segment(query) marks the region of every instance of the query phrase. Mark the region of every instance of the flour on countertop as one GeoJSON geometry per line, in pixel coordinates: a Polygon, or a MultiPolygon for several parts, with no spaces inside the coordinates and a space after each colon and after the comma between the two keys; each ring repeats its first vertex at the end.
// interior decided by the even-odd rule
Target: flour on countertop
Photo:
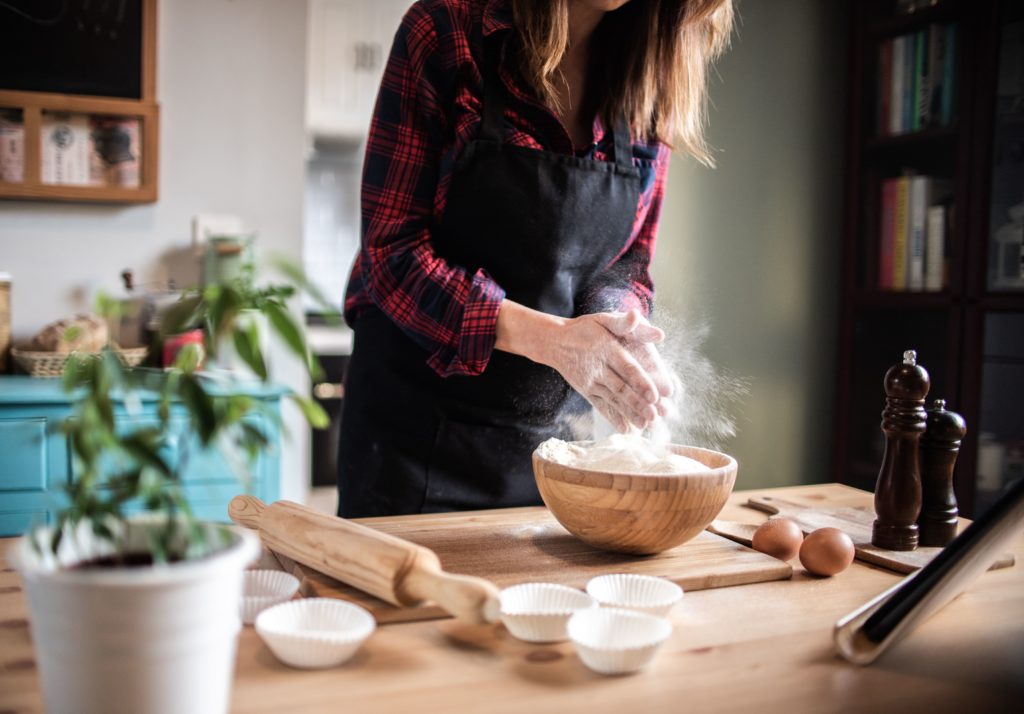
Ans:
{"type": "Polygon", "coordinates": [[[681,475],[711,471],[709,467],[695,460],[670,451],[668,447],[645,438],[637,431],[625,434],[617,433],[595,442],[566,442],[556,438],[548,439],[538,447],[538,453],[542,458],[556,463],[598,471],[638,474],[677,474],[681,475]]]}

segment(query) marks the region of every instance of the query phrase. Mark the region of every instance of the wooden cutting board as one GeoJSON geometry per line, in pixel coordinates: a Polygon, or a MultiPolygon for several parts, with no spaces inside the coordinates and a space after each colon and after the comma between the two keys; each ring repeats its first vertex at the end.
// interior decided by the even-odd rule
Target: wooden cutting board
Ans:
{"type": "MultiPolygon", "coordinates": [[[[879,548],[871,544],[872,527],[875,517],[874,509],[855,507],[833,508],[817,508],[771,496],[754,496],[749,499],[746,506],[766,513],[792,519],[806,534],[819,528],[834,527],[847,533],[854,542],[857,559],[898,572],[908,574],[918,570],[930,561],[943,548],[935,547],[920,547],[912,551],[892,551],[879,548]]],[[[716,520],[709,527],[710,531],[749,546],[754,531],[758,526],[730,521],[716,520]]],[[[1014,556],[1008,553],[993,564],[992,569],[1011,567],[1014,563],[1014,556]]]]}
{"type": "MultiPolygon", "coordinates": [[[[538,507],[358,520],[363,524],[432,549],[439,557],[445,571],[487,578],[500,588],[524,582],[553,582],[581,588],[594,576],[611,573],[638,573],[668,578],[689,591],[789,578],[793,574],[791,566],[707,531],[687,543],[655,556],[636,556],[598,551],[575,538],[557,523],[546,508],[538,507]]],[[[447,617],[447,613],[431,603],[415,608],[397,608],[278,554],[283,567],[300,579],[300,593],[306,597],[330,597],[350,600],[368,609],[380,623],[408,621],[447,617]]]]}

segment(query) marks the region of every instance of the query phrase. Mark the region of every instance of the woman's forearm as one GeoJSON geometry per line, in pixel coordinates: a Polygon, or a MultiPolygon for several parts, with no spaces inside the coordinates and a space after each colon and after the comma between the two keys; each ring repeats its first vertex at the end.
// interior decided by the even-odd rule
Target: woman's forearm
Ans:
{"type": "Polygon", "coordinates": [[[538,363],[552,366],[550,346],[558,330],[566,324],[567,319],[544,313],[522,305],[506,298],[502,302],[496,325],[496,349],[519,355],[538,363]]]}
{"type": "Polygon", "coordinates": [[[671,395],[671,385],[657,360],[647,359],[655,343],[663,338],[662,331],[649,325],[639,312],[590,314],[571,319],[551,315],[526,307],[506,298],[502,302],[496,326],[496,349],[512,353],[553,368],[560,373],[573,388],[587,399],[619,429],[624,430],[631,424],[644,429],[663,410],[659,398],[671,395]]]}

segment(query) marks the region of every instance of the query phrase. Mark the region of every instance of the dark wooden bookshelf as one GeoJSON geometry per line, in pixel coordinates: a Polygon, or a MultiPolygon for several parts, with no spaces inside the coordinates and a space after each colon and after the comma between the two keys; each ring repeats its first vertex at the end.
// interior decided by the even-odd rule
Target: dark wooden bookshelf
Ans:
{"type": "Polygon", "coordinates": [[[1007,444],[1008,454],[1024,444],[1024,419],[1007,415],[1005,390],[1024,382],[1024,336],[1015,336],[1016,325],[1024,325],[1024,288],[995,286],[989,254],[998,189],[993,178],[998,135],[1021,125],[1024,108],[998,106],[998,78],[1003,27],[1024,17],[1019,0],[944,0],[907,14],[897,12],[895,0],[850,1],[846,179],[832,461],[834,480],[873,489],[885,447],[879,419],[886,400],[882,384],[886,369],[900,360],[904,349],[915,349],[933,378],[929,401],[941,397],[967,420],[968,434],[962,445],[955,474],[956,493],[962,514],[975,518],[992,497],[978,489],[979,433],[993,433],[1007,444]],[[882,290],[878,286],[882,181],[910,172],[948,180],[955,210],[949,223],[948,277],[942,291],[882,290]],[[894,37],[927,29],[933,23],[957,25],[954,120],[948,124],[896,135],[878,135],[878,56],[881,43],[894,37]],[[989,354],[996,344],[1010,344],[1009,353],[989,354]]]}

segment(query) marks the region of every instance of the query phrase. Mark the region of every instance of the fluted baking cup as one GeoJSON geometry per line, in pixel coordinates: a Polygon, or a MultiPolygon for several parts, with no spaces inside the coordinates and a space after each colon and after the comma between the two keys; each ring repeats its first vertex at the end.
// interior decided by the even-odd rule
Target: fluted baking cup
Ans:
{"type": "Polygon", "coordinates": [[[659,617],[666,617],[672,609],[683,598],[683,590],[676,584],[664,578],[634,574],[612,574],[595,577],[588,582],[586,589],[603,607],[614,607],[631,610],[659,617]]]}
{"type": "Polygon", "coordinates": [[[241,615],[243,623],[252,624],[259,613],[265,609],[291,599],[298,589],[300,584],[297,578],[285,572],[276,570],[255,569],[247,571],[243,574],[243,594],[241,600],[241,615]]]}
{"type": "Polygon", "coordinates": [[[500,594],[502,622],[512,635],[527,642],[555,642],[567,639],[566,623],[576,611],[597,608],[597,602],[593,597],[579,590],[562,585],[545,583],[528,583],[505,588],[500,594]]]}
{"type": "Polygon", "coordinates": [[[255,629],[277,658],[290,666],[309,669],[335,666],[350,658],[375,629],[376,624],[371,614],[363,608],[345,601],[327,598],[312,598],[291,601],[271,607],[258,615],[255,622],[255,629]]]}
{"type": "Polygon", "coordinates": [[[672,627],[668,620],[633,611],[614,608],[597,608],[575,613],[568,621],[567,632],[580,658],[587,667],[599,673],[611,675],[631,673],[640,670],[650,662],[660,646],[671,635],[672,627]]]}

